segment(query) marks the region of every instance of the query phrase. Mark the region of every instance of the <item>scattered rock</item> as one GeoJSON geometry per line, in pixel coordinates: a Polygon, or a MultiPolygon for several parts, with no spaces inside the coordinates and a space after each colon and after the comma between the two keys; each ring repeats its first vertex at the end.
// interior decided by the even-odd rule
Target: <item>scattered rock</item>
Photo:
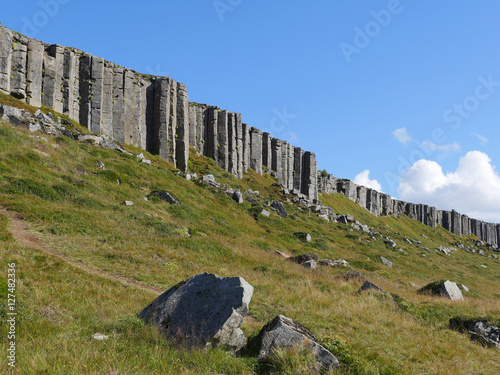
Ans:
{"type": "Polygon", "coordinates": [[[264,208],[261,212],[261,215],[268,217],[270,217],[270,212],[265,209],[264,208]]]}
{"type": "Polygon", "coordinates": [[[389,267],[392,267],[393,263],[387,259],[385,257],[381,256],[381,260],[383,264],[389,267]]]}
{"type": "Polygon", "coordinates": [[[346,267],[350,267],[350,266],[346,260],[342,259],[335,260],[327,259],[323,259],[319,261],[319,264],[327,266],[335,267],[342,266],[346,267]]]}
{"type": "Polygon", "coordinates": [[[467,292],[471,291],[469,289],[469,288],[462,284],[461,285],[463,290],[467,292]]]}
{"type": "Polygon", "coordinates": [[[305,268],[310,269],[316,269],[316,261],[312,260],[308,260],[310,261],[307,261],[302,264],[305,268]]]}
{"type": "Polygon", "coordinates": [[[274,201],[271,205],[271,206],[281,218],[285,218],[288,216],[288,212],[285,209],[282,203],[278,201],[274,201]]]}
{"type": "Polygon", "coordinates": [[[242,204],[244,201],[242,192],[239,189],[235,191],[232,196],[232,199],[239,204],[242,204]]]}
{"type": "Polygon", "coordinates": [[[448,280],[444,281],[439,281],[430,283],[423,287],[424,288],[419,289],[418,293],[429,293],[432,295],[437,295],[448,298],[455,301],[459,300],[463,300],[462,294],[456,283],[448,280]]]}
{"type": "Polygon", "coordinates": [[[225,189],[224,192],[227,195],[232,197],[235,192],[235,190],[229,187],[225,189]]]}
{"type": "Polygon", "coordinates": [[[326,214],[320,214],[319,213],[318,218],[322,219],[326,221],[330,221],[330,219],[328,215],[326,214]]]}
{"type": "Polygon", "coordinates": [[[147,159],[143,159],[142,158],[141,163],[147,164],[147,165],[151,166],[151,161],[147,159]]]}
{"type": "Polygon", "coordinates": [[[217,183],[213,175],[212,174],[208,174],[201,177],[201,181],[204,183],[213,187],[219,188],[220,187],[220,183],[217,183]]]}
{"type": "Polygon", "coordinates": [[[396,241],[394,241],[391,239],[384,241],[384,243],[391,247],[393,247],[393,248],[397,246],[395,242],[396,241]]]}
{"type": "Polygon", "coordinates": [[[297,232],[293,234],[301,240],[307,242],[311,242],[312,239],[310,234],[303,232],[297,232]]]}
{"type": "Polygon", "coordinates": [[[143,153],[141,153],[137,155],[136,158],[140,161],[144,159],[145,159],[145,157],[143,153]]]}
{"type": "Polygon", "coordinates": [[[91,336],[92,341],[93,340],[98,340],[103,341],[101,340],[106,340],[110,337],[105,335],[104,335],[100,333],[96,333],[91,336]]]}
{"type": "Polygon", "coordinates": [[[296,346],[301,346],[314,354],[317,360],[318,371],[322,369],[325,370],[340,366],[339,362],[335,356],[322,346],[318,344],[315,336],[310,330],[289,318],[279,315],[263,327],[259,334],[261,341],[260,349],[258,359],[266,361],[277,348],[292,348],[296,346]]]}
{"type": "Polygon", "coordinates": [[[358,293],[361,293],[362,291],[371,290],[375,290],[383,293],[388,294],[386,291],[374,284],[366,280],[363,285],[362,285],[358,291],[358,293]]]}
{"type": "Polygon", "coordinates": [[[500,348],[500,321],[496,321],[495,324],[491,324],[488,318],[473,318],[457,317],[450,319],[450,328],[470,335],[471,339],[480,343],[485,346],[500,348]]]}
{"type": "Polygon", "coordinates": [[[130,201],[125,201],[124,204],[126,206],[133,206],[134,204],[134,202],[130,201]]]}
{"type": "Polygon", "coordinates": [[[280,251],[276,251],[276,254],[286,259],[289,259],[290,257],[289,255],[280,251]]]}
{"type": "Polygon", "coordinates": [[[247,314],[249,305],[253,292],[253,287],[240,277],[221,277],[213,274],[203,273],[190,278],[176,285],[165,292],[148,305],[140,314],[141,319],[148,323],[156,325],[168,336],[181,341],[189,347],[202,347],[210,345],[220,345],[234,352],[240,350],[246,343],[246,338],[239,327],[247,314]]]}
{"type": "Polygon", "coordinates": [[[311,260],[318,261],[318,256],[315,254],[303,254],[294,257],[290,257],[289,260],[296,263],[300,264],[304,264],[306,262],[311,260]]]}
{"type": "Polygon", "coordinates": [[[152,191],[148,196],[149,200],[152,197],[157,197],[162,200],[168,203],[175,205],[182,205],[180,201],[175,198],[169,193],[165,191],[152,191]]]}

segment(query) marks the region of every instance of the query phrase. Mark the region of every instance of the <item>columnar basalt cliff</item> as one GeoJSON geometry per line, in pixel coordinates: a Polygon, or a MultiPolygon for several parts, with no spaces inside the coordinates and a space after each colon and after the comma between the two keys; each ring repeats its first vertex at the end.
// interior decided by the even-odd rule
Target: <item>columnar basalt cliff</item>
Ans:
{"type": "Polygon", "coordinates": [[[472,219],[455,211],[441,211],[427,205],[408,203],[393,199],[389,195],[355,184],[351,181],[328,176],[318,175],[315,154],[292,145],[256,128],[243,123],[241,114],[227,111],[214,106],[189,102],[186,86],[168,77],[144,75],[74,48],[45,44],[0,26],[0,91],[13,96],[35,107],[44,105],[73,119],[94,133],[107,135],[117,142],[131,144],[158,155],[184,172],[188,167],[189,149],[193,148],[199,153],[216,161],[219,166],[239,178],[250,168],[261,174],[271,173],[284,188],[295,194],[303,194],[311,200],[317,200],[319,193],[341,193],[375,215],[405,215],[432,227],[440,225],[457,235],[475,235],[484,242],[496,247],[500,244],[500,225],[472,219]]]}
{"type": "Polygon", "coordinates": [[[73,119],[94,133],[107,135],[117,142],[131,144],[158,155],[183,171],[187,171],[190,146],[202,154],[213,159],[223,168],[239,178],[250,168],[261,174],[267,171],[274,174],[284,186],[306,195],[313,200],[317,199],[316,175],[317,171],[315,157],[312,152],[296,152],[293,146],[242,122],[242,115],[213,106],[189,102],[186,86],[168,77],[148,76],[120,66],[74,48],[45,44],[0,26],[0,90],[36,107],[44,105],[73,119]]]}
{"type": "Polygon", "coordinates": [[[318,184],[319,192],[328,194],[337,193],[344,195],[369,211],[375,215],[387,216],[392,215],[397,216],[405,214],[411,218],[431,227],[435,227],[439,225],[453,233],[459,236],[472,234],[489,245],[496,248],[500,245],[500,224],[487,223],[479,220],[469,218],[467,215],[463,215],[454,210],[450,211],[438,210],[434,207],[423,204],[419,204],[409,203],[394,199],[390,195],[379,192],[373,189],[358,185],[351,181],[346,179],[339,179],[331,175],[318,175],[318,184]]]}

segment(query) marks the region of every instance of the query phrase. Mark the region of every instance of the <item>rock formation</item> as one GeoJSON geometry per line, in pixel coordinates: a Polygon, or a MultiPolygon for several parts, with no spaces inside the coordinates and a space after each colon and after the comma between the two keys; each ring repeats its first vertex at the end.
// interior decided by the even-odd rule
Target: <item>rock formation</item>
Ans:
{"type": "Polygon", "coordinates": [[[141,319],[148,323],[157,325],[161,329],[170,337],[185,344],[189,347],[202,347],[210,344],[221,345],[235,352],[241,349],[246,343],[246,339],[243,333],[239,328],[248,312],[248,306],[253,293],[253,287],[240,277],[225,278],[212,274],[204,273],[192,277],[176,285],[165,292],[148,305],[140,314],[141,319]]]}

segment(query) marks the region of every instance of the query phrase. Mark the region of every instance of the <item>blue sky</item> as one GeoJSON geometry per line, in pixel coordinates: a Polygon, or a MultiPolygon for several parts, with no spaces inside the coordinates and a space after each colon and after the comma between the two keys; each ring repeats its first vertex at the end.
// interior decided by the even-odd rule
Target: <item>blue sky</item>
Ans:
{"type": "Polygon", "coordinates": [[[467,1],[393,0],[386,1],[206,0],[121,1],[117,2],[62,0],[41,0],[3,3],[0,20],[5,26],[46,42],[75,47],[144,73],[167,75],[187,85],[190,100],[216,105],[242,114],[245,122],[317,154],[318,166],[338,177],[353,179],[366,170],[357,180],[379,188],[395,197],[457,210],[500,223],[500,179],[493,166],[500,165],[500,22],[500,2],[491,0],[476,2],[467,1]]]}

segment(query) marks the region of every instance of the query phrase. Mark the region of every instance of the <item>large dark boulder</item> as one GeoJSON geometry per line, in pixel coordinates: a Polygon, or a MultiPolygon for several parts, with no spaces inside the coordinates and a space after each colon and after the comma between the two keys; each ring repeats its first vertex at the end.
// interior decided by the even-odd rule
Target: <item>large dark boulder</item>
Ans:
{"type": "Polygon", "coordinates": [[[156,325],[169,337],[190,347],[203,347],[209,345],[220,345],[233,352],[240,350],[246,343],[246,339],[243,333],[239,328],[248,312],[248,306],[253,293],[253,287],[240,277],[221,277],[213,274],[203,273],[190,278],[176,285],[165,292],[146,307],[139,315],[145,322],[156,325]]]}

